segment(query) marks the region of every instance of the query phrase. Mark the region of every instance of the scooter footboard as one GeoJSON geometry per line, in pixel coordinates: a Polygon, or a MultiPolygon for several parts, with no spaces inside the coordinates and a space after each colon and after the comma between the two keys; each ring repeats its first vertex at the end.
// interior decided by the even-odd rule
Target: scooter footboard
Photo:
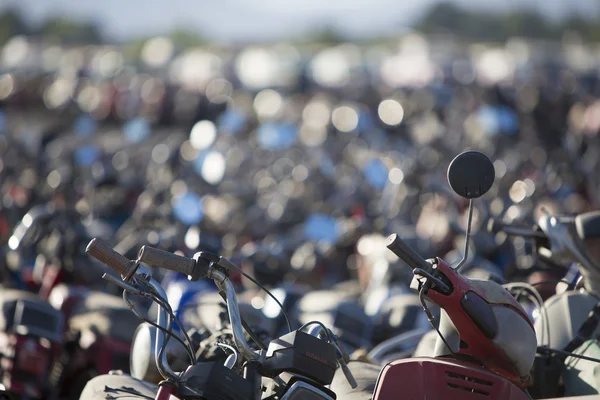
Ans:
{"type": "Polygon", "coordinates": [[[470,400],[527,400],[528,396],[524,392],[507,380],[499,376],[475,366],[467,362],[457,360],[433,358],[413,358],[395,361],[386,365],[382,370],[378,378],[374,393],[373,400],[453,399],[470,400]]]}

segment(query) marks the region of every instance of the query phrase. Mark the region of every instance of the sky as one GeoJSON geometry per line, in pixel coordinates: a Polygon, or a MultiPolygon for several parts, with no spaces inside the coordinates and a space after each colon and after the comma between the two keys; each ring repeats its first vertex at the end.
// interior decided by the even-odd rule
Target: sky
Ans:
{"type": "MultiPolygon", "coordinates": [[[[0,0],[0,9],[17,5],[32,22],[38,22],[50,16],[63,15],[95,20],[100,23],[105,33],[118,40],[167,32],[177,27],[195,30],[210,38],[225,41],[250,40],[270,40],[296,36],[326,25],[334,26],[343,34],[353,37],[365,37],[391,33],[408,26],[436,0],[101,0],[0,0]]],[[[454,3],[468,7],[487,8],[503,11],[524,7],[535,7],[554,19],[572,12],[587,14],[600,12],[600,0],[450,0],[454,3]]]]}

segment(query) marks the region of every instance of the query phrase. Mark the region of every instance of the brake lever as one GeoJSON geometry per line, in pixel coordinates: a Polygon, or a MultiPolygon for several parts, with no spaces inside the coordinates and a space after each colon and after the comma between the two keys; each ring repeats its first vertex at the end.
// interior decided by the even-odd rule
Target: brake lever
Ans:
{"type": "Polygon", "coordinates": [[[125,290],[123,293],[123,299],[124,301],[127,305],[131,312],[133,312],[139,319],[144,320],[144,317],[138,312],[136,307],[131,301],[128,296],[129,292],[125,290]]]}
{"type": "Polygon", "coordinates": [[[146,298],[150,298],[150,294],[138,289],[132,285],[114,277],[106,273],[104,273],[102,277],[104,279],[115,284],[120,287],[124,290],[138,296],[146,298]]]}
{"type": "Polygon", "coordinates": [[[424,277],[434,284],[439,288],[441,293],[445,295],[449,295],[452,291],[450,287],[440,279],[436,277],[432,274],[419,268],[415,268],[413,271],[413,275],[424,277]]]}

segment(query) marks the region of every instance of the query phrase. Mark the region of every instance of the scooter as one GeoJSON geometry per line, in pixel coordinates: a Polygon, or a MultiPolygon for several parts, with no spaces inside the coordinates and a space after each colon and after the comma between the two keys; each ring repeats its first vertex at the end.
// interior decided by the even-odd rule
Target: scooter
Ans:
{"type": "MultiPolygon", "coordinates": [[[[66,397],[77,398],[85,383],[95,375],[105,373],[112,369],[127,369],[129,364],[130,342],[137,323],[129,318],[129,312],[118,297],[98,290],[93,290],[79,264],[83,260],[77,256],[79,240],[87,234],[80,229],[85,227],[73,218],[81,218],[67,211],[60,213],[46,205],[36,207],[26,214],[11,236],[10,244],[14,253],[19,255],[23,281],[30,290],[39,290],[35,299],[41,309],[59,315],[49,321],[59,320],[58,332],[52,332],[61,340],[50,340],[60,348],[57,356],[52,359],[52,367],[45,366],[44,373],[48,372],[49,385],[66,397]],[[23,265],[26,258],[37,255],[31,271],[23,265]],[[41,247],[33,245],[43,243],[43,254],[37,254],[41,247]],[[28,254],[29,247],[35,250],[28,254]]],[[[34,296],[29,291],[20,290],[13,295],[25,299],[34,296]]],[[[29,321],[39,323],[44,318],[29,321]]],[[[38,361],[38,367],[46,364],[38,361]]],[[[36,359],[32,353],[30,360],[36,359]]]]}
{"type": "MultiPolygon", "coordinates": [[[[596,211],[582,214],[572,217],[559,217],[543,214],[538,222],[537,229],[532,229],[514,224],[508,224],[495,220],[490,220],[488,228],[491,232],[503,232],[508,235],[534,240],[538,262],[563,272],[566,278],[556,284],[556,294],[546,300],[539,316],[535,321],[535,327],[538,334],[538,345],[563,350],[563,354],[547,353],[545,362],[539,364],[547,366],[542,376],[556,376],[561,375],[565,393],[569,395],[598,394],[600,387],[594,375],[597,361],[579,359],[576,355],[597,358],[600,353],[600,347],[596,338],[600,331],[599,321],[600,313],[599,299],[600,277],[600,262],[595,242],[600,236],[600,212],[596,211]],[[571,352],[575,353],[575,357],[567,355],[571,352]]],[[[555,394],[561,392],[558,379],[549,379],[542,389],[547,394],[555,394]]]]}
{"type": "MultiPolygon", "coordinates": [[[[424,309],[439,337],[433,357],[419,357],[395,361],[385,366],[376,379],[371,371],[359,364],[359,369],[365,372],[356,378],[363,395],[346,391],[348,399],[365,399],[369,396],[376,400],[394,399],[399,397],[413,399],[459,398],[464,399],[532,399],[527,389],[536,379],[534,363],[538,352],[557,352],[549,347],[537,347],[537,340],[533,322],[519,302],[503,287],[492,281],[484,281],[465,278],[459,271],[467,256],[470,233],[469,220],[465,248],[465,257],[453,268],[441,259],[426,260],[408,246],[396,234],[390,235],[387,247],[412,268],[415,279],[413,284],[418,290],[424,309]],[[443,309],[438,329],[435,325],[424,296],[443,309]]],[[[480,197],[491,188],[494,178],[494,166],[487,157],[477,152],[465,152],[455,158],[448,169],[448,178],[450,185],[456,193],[470,200],[469,215],[470,221],[473,199],[480,197]]],[[[332,389],[339,395],[344,392],[334,378],[332,389]]],[[[577,399],[598,400],[600,396],[577,397],[577,399]]]]}
{"type": "Polygon", "coordinates": [[[60,311],[54,309],[46,302],[35,294],[15,289],[9,289],[3,288],[0,293],[0,307],[2,311],[0,315],[0,382],[4,387],[4,391],[23,399],[52,399],[59,394],[53,384],[53,373],[59,362],[63,345],[62,322],[62,315],[60,311]]]}
{"type": "Polygon", "coordinates": [[[133,295],[150,298],[160,306],[156,325],[162,328],[157,332],[154,356],[158,370],[164,379],[157,387],[124,375],[107,375],[91,380],[82,393],[82,399],[106,398],[111,393],[142,398],[154,398],[158,400],[214,398],[229,399],[261,399],[266,391],[267,398],[296,399],[308,398],[326,400],[335,400],[335,394],[325,386],[331,383],[338,363],[347,374],[350,385],[354,383],[351,373],[345,368],[345,357],[334,334],[320,322],[312,322],[264,345],[246,324],[240,313],[234,287],[228,277],[228,271],[241,271],[238,267],[222,257],[204,252],[197,253],[193,258],[184,257],[146,246],[141,248],[137,260],[129,260],[94,238],[86,250],[88,254],[116,270],[124,280],[119,280],[108,275],[104,277],[125,289],[124,300],[136,310],[129,296],[133,295]],[[209,360],[197,359],[198,350],[189,339],[183,343],[191,363],[179,373],[168,360],[166,348],[173,322],[178,322],[168,304],[164,290],[151,276],[145,265],[172,270],[188,275],[194,281],[208,276],[217,284],[226,303],[231,328],[227,334],[228,341],[221,341],[219,345],[226,349],[225,357],[209,360]],[[246,338],[246,334],[256,343],[251,345],[246,338]],[[263,378],[270,378],[274,384],[267,383],[263,378]]]}
{"type": "MultiPolygon", "coordinates": [[[[425,300],[425,296],[442,309],[436,353],[433,358],[423,357],[395,361],[384,367],[379,376],[374,391],[374,400],[396,399],[401,392],[404,398],[449,398],[476,399],[484,397],[492,399],[513,400],[530,398],[526,391],[536,353],[536,336],[532,321],[514,297],[498,283],[465,278],[459,271],[465,258],[454,267],[439,259],[426,261],[394,234],[389,237],[387,247],[412,268],[425,311],[429,313],[425,300]]],[[[473,200],[485,194],[492,186],[495,174],[493,163],[482,153],[469,151],[461,154],[452,161],[448,169],[448,179],[451,187],[458,194],[470,200],[469,218],[472,216],[473,200]]],[[[467,232],[467,247],[470,233],[470,220],[467,232]]]]}
{"type": "Polygon", "coordinates": [[[379,374],[372,392],[374,400],[382,400],[395,398],[422,399],[450,398],[473,399],[485,398],[496,399],[530,399],[526,391],[536,353],[536,335],[532,321],[518,302],[510,293],[497,283],[466,278],[459,272],[467,258],[470,234],[473,200],[485,194],[492,186],[495,174],[493,164],[485,155],[477,152],[465,152],[456,157],[448,167],[448,179],[453,191],[470,200],[464,257],[454,268],[441,259],[425,260],[395,234],[389,237],[387,247],[413,269],[414,278],[412,286],[417,289],[423,308],[439,337],[433,357],[418,357],[394,361],[386,365],[379,374]],[[426,302],[426,298],[440,307],[441,313],[438,328],[426,302]]]}

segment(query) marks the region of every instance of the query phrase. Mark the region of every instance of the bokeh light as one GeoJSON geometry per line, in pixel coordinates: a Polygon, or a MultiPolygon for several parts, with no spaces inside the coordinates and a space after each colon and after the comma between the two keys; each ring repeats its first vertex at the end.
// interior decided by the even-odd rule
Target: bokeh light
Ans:
{"type": "Polygon", "coordinates": [[[404,117],[404,110],[402,106],[398,101],[392,99],[388,99],[382,101],[379,105],[378,109],[378,113],[379,117],[386,125],[393,126],[399,125],[402,121],[404,117]]]}

